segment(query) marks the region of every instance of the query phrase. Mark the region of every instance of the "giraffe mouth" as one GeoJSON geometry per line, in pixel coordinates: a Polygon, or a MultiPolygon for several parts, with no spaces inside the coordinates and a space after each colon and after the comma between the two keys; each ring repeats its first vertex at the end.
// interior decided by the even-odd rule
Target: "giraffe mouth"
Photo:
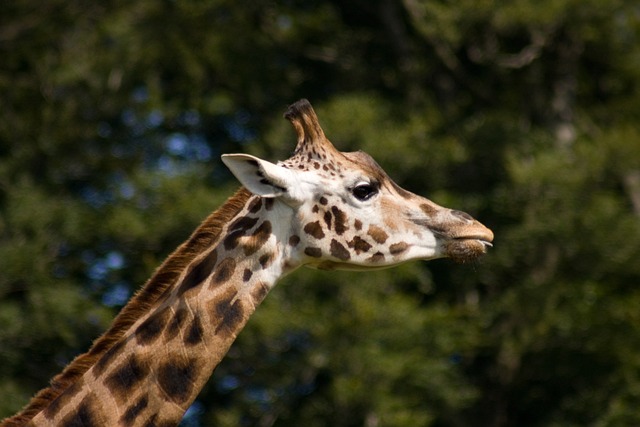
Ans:
{"type": "Polygon", "coordinates": [[[488,228],[482,232],[477,234],[465,235],[457,236],[445,242],[443,246],[445,255],[453,260],[454,262],[461,263],[471,262],[476,260],[487,252],[488,248],[493,247],[493,234],[488,228]]]}
{"type": "Polygon", "coordinates": [[[482,237],[478,236],[474,236],[470,237],[466,236],[464,237],[457,237],[453,239],[456,240],[463,240],[463,241],[467,240],[476,241],[480,243],[486,247],[484,248],[493,247],[492,240],[493,239],[490,240],[483,236],[482,237]]]}
{"type": "Polygon", "coordinates": [[[454,262],[461,263],[471,262],[476,260],[487,252],[487,248],[492,244],[484,240],[469,238],[459,238],[447,241],[443,246],[445,256],[451,258],[454,262]]]}

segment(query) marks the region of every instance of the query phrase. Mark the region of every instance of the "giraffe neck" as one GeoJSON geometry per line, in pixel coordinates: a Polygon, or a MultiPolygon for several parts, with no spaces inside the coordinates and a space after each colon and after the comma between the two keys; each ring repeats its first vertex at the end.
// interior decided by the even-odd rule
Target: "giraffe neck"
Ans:
{"type": "Polygon", "coordinates": [[[79,377],[32,419],[32,425],[66,425],[70,422],[81,422],[85,425],[177,425],[256,308],[281,276],[295,268],[296,262],[289,256],[298,239],[289,237],[289,230],[276,224],[289,224],[294,211],[277,201],[254,197],[248,199],[244,208],[223,227],[215,243],[194,256],[177,278],[149,308],[130,324],[126,331],[79,377]]]}

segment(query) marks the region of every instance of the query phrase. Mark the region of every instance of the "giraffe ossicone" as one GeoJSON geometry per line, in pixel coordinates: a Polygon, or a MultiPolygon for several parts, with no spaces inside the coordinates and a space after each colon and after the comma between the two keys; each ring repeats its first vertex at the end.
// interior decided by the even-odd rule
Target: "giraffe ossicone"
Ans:
{"type": "Polygon", "coordinates": [[[289,107],[285,115],[297,133],[297,145],[292,158],[276,163],[245,154],[223,155],[223,161],[244,186],[197,228],[190,238],[163,263],[145,285],[122,310],[106,333],[96,340],[88,352],[79,356],[18,414],[5,420],[1,426],[106,425],[142,426],[147,425],[177,425],[256,308],[280,278],[301,266],[317,268],[370,270],[389,267],[412,260],[448,257],[460,262],[476,260],[491,244],[494,233],[466,213],[444,207],[398,187],[370,156],[362,152],[343,153],[337,150],[325,136],[312,107],[305,99],[289,107]]]}

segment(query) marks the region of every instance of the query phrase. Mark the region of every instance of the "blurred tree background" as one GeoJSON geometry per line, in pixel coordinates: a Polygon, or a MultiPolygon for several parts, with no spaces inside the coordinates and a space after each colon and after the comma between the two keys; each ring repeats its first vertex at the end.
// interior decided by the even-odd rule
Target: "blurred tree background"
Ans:
{"type": "Polygon", "coordinates": [[[640,425],[640,99],[640,5],[634,0],[457,0],[353,0],[349,1],[185,0],[138,1],[14,0],[0,5],[0,400],[0,417],[13,413],[105,329],[119,308],[173,249],[238,186],[218,160],[222,152],[249,152],[275,160],[289,157],[296,137],[282,116],[287,105],[304,96],[314,104],[326,133],[341,151],[362,149],[371,153],[398,183],[443,205],[468,211],[496,232],[495,248],[477,265],[455,265],[446,260],[410,264],[378,273],[298,271],[282,282],[264,302],[183,421],[183,426],[617,426],[640,425]]]}

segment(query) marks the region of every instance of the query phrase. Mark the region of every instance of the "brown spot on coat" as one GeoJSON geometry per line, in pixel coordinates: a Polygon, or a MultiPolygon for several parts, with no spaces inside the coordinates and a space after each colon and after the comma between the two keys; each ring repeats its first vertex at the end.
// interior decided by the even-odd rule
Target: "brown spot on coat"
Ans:
{"type": "Polygon", "coordinates": [[[408,244],[404,242],[401,242],[390,245],[389,250],[392,255],[396,255],[401,253],[405,251],[409,248],[408,244]]]}
{"type": "Polygon", "coordinates": [[[227,336],[235,332],[244,319],[244,309],[241,301],[239,298],[235,298],[237,294],[233,289],[225,294],[221,300],[214,302],[213,311],[213,317],[217,322],[215,333],[227,336]]]}
{"type": "Polygon", "coordinates": [[[275,258],[275,254],[269,253],[268,254],[264,254],[259,258],[259,262],[263,269],[267,268],[270,264],[271,265],[275,258]]]}
{"type": "Polygon", "coordinates": [[[248,268],[244,270],[243,275],[243,280],[244,282],[248,282],[251,278],[253,274],[253,272],[249,269],[248,268]]]}
{"type": "Polygon", "coordinates": [[[335,206],[334,205],[331,209],[334,216],[334,226],[335,230],[338,235],[342,235],[348,228],[347,223],[347,217],[345,213],[335,206]]]}
{"type": "Polygon", "coordinates": [[[351,256],[349,251],[340,243],[336,240],[332,239],[330,246],[330,251],[333,256],[343,261],[350,259],[351,256]]]}
{"type": "Polygon", "coordinates": [[[217,286],[229,280],[232,276],[235,270],[236,262],[234,258],[228,257],[221,261],[215,270],[212,280],[212,286],[217,286]]]}
{"type": "Polygon", "coordinates": [[[253,200],[252,200],[248,207],[248,211],[253,214],[257,213],[261,208],[262,206],[262,199],[261,197],[257,197],[253,200]]]}
{"type": "Polygon", "coordinates": [[[96,376],[100,376],[104,371],[106,367],[110,365],[114,358],[115,358],[122,352],[127,342],[123,339],[112,345],[105,353],[96,363],[93,369],[96,375],[96,376]]]}
{"type": "Polygon", "coordinates": [[[296,235],[292,235],[289,239],[289,245],[293,247],[294,247],[298,245],[300,241],[300,237],[296,235]]]}
{"type": "Polygon", "coordinates": [[[231,231],[241,230],[246,232],[247,231],[255,226],[259,219],[259,217],[242,216],[238,218],[229,225],[228,230],[231,231]]]}
{"type": "Polygon", "coordinates": [[[177,359],[167,361],[158,368],[157,375],[157,380],[160,387],[168,397],[178,405],[182,404],[188,401],[193,391],[197,374],[197,364],[195,359],[187,359],[175,358],[177,359]]]}
{"type": "Polygon", "coordinates": [[[148,365],[144,363],[136,355],[130,355],[127,360],[105,379],[105,384],[119,403],[124,403],[130,398],[130,390],[140,382],[148,375],[149,369],[148,365]]]}
{"type": "Polygon", "coordinates": [[[328,201],[326,197],[322,196],[319,200],[320,204],[325,205],[327,205],[328,201]]]}
{"type": "Polygon", "coordinates": [[[84,384],[84,380],[81,378],[73,384],[68,388],[54,400],[45,408],[43,413],[44,417],[50,420],[54,418],[57,414],[61,408],[65,407],[69,402],[82,388],[84,384]]]}
{"type": "Polygon", "coordinates": [[[136,341],[142,345],[147,345],[153,343],[158,337],[168,322],[169,308],[165,306],[165,308],[153,314],[147,319],[135,330],[136,341]]]}
{"type": "Polygon", "coordinates": [[[385,259],[385,255],[380,252],[374,253],[371,257],[367,259],[368,262],[375,263],[379,263],[384,261],[385,259]]]}
{"type": "Polygon", "coordinates": [[[192,323],[189,328],[185,337],[184,341],[187,346],[191,346],[199,344],[203,340],[204,336],[204,330],[200,318],[196,315],[194,318],[192,323]]]}
{"type": "Polygon", "coordinates": [[[326,211],[323,217],[324,222],[326,223],[328,231],[329,230],[331,230],[331,226],[332,218],[331,212],[327,211],[326,211]]]}
{"type": "Polygon", "coordinates": [[[233,249],[237,247],[241,238],[245,235],[245,230],[240,229],[231,232],[226,236],[223,242],[224,246],[227,251],[233,249]]]}
{"type": "Polygon", "coordinates": [[[192,269],[185,277],[178,290],[178,295],[181,295],[185,292],[201,284],[211,273],[217,261],[217,251],[214,250],[204,258],[196,265],[192,269]]]}
{"type": "Polygon", "coordinates": [[[180,419],[173,420],[171,419],[159,419],[158,414],[153,414],[147,421],[144,425],[144,427],[175,427],[180,423],[180,419]]]}
{"type": "Polygon", "coordinates": [[[316,247],[306,247],[304,251],[305,254],[311,257],[317,258],[321,257],[322,253],[321,249],[316,247]]]}
{"type": "Polygon", "coordinates": [[[233,222],[229,227],[229,233],[225,238],[223,242],[225,249],[228,250],[234,249],[238,244],[241,237],[247,234],[250,229],[258,222],[259,217],[242,217],[233,222]]]}
{"type": "Polygon", "coordinates": [[[266,284],[262,282],[258,282],[254,287],[251,292],[251,295],[253,299],[255,305],[257,305],[261,303],[264,299],[268,293],[270,289],[266,284]]]}
{"type": "Polygon", "coordinates": [[[125,426],[132,426],[137,418],[145,408],[147,408],[149,402],[148,398],[145,394],[133,404],[127,408],[127,409],[120,419],[120,423],[125,426]]]}
{"type": "Polygon", "coordinates": [[[271,211],[273,207],[274,203],[274,198],[266,198],[265,203],[265,208],[267,211],[271,211]]]}
{"type": "Polygon", "coordinates": [[[356,219],[354,222],[354,228],[357,230],[355,231],[360,231],[362,228],[362,222],[360,220],[356,219]]]}
{"type": "Polygon", "coordinates": [[[60,427],[97,427],[101,424],[99,422],[100,416],[95,412],[99,409],[95,404],[95,400],[94,396],[90,394],[85,397],[80,403],[77,410],[70,413],[60,422],[60,427]]]}
{"type": "Polygon", "coordinates": [[[389,236],[388,235],[383,229],[377,226],[373,225],[371,225],[368,229],[367,234],[373,238],[377,243],[381,244],[385,243],[389,236]]]}
{"type": "Polygon", "coordinates": [[[433,216],[437,214],[438,210],[434,205],[426,203],[421,203],[420,208],[425,214],[429,216],[433,216]]]}
{"type": "Polygon", "coordinates": [[[323,231],[319,221],[314,221],[316,222],[311,222],[305,225],[304,230],[306,233],[310,235],[319,240],[323,238],[324,238],[325,235],[323,231]]]}
{"type": "Polygon", "coordinates": [[[244,247],[244,253],[247,257],[253,254],[257,251],[267,242],[271,235],[272,231],[272,226],[270,221],[265,220],[254,232],[250,237],[244,247]]]}
{"type": "Polygon", "coordinates": [[[348,241],[348,246],[356,251],[356,254],[360,254],[362,252],[368,252],[371,248],[373,246],[366,241],[358,236],[354,236],[354,237],[349,243],[348,241]]]}

